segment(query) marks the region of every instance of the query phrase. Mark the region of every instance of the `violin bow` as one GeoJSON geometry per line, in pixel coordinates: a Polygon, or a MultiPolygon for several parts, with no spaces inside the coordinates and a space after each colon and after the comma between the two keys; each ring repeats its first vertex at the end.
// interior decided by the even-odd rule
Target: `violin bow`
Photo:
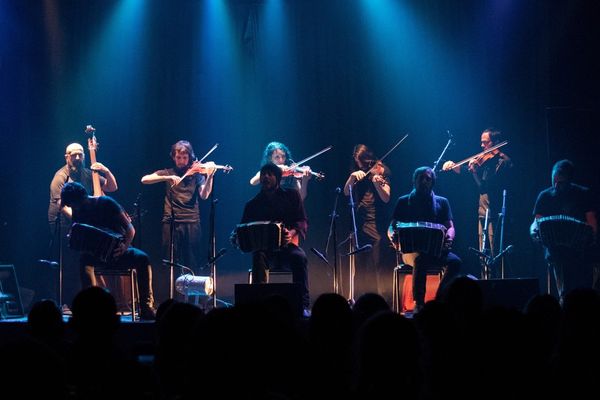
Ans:
{"type": "MultiPolygon", "coordinates": [[[[408,134],[407,134],[399,140],[387,153],[383,156],[366,172],[365,177],[371,173],[375,168],[377,166],[377,162],[381,162],[382,161],[394,150],[408,137],[408,134]]],[[[361,181],[364,177],[356,181],[357,182],[361,181]]]]}
{"type": "Polygon", "coordinates": [[[219,144],[217,143],[199,160],[200,164],[201,163],[217,148],[219,144]]]}
{"type": "Polygon", "coordinates": [[[334,147],[330,145],[331,146],[329,146],[310,156],[303,159],[298,162],[293,163],[293,165],[297,167],[306,162],[330,150],[334,147]]]}
{"type": "Polygon", "coordinates": [[[494,146],[493,146],[488,149],[476,154],[461,161],[455,164],[452,168],[453,169],[462,165],[477,157],[478,157],[493,151],[509,143],[507,142],[509,141],[504,141],[494,146]]]}

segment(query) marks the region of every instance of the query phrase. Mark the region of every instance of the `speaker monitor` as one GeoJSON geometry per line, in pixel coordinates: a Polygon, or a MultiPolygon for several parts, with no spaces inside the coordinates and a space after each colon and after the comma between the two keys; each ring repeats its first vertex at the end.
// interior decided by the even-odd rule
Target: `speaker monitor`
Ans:
{"type": "Polygon", "coordinates": [[[13,265],[0,265],[0,319],[9,318],[15,318],[22,317],[24,314],[17,277],[13,265]]]}
{"type": "Polygon", "coordinates": [[[300,285],[293,283],[269,283],[267,284],[235,284],[234,289],[235,305],[254,304],[260,303],[269,297],[274,296],[279,296],[285,298],[288,302],[295,315],[300,316],[302,315],[302,299],[300,285]]]}
{"type": "Polygon", "coordinates": [[[488,307],[493,306],[501,306],[515,308],[522,310],[531,298],[540,293],[538,278],[517,278],[515,279],[500,279],[478,280],[477,282],[482,291],[483,295],[484,306],[488,307]]]}

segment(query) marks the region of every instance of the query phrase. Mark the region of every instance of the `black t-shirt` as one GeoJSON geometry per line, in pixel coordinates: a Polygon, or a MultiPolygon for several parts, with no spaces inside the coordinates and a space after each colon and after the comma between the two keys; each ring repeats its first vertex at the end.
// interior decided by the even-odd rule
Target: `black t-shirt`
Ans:
{"type": "MultiPolygon", "coordinates": [[[[183,179],[178,185],[171,187],[171,182],[167,181],[165,188],[166,189],[164,201],[163,222],[170,222],[171,218],[171,201],[172,203],[175,222],[182,223],[198,223],[200,220],[199,203],[200,197],[199,192],[201,187],[205,181],[205,176],[201,174],[194,174],[183,179]]],[[[165,176],[176,175],[180,176],[184,175],[172,168],[156,171],[155,173],[160,176],[165,176]]]]}
{"type": "Polygon", "coordinates": [[[369,176],[366,177],[353,185],[352,190],[356,206],[357,216],[361,221],[376,221],[378,218],[377,211],[385,204],[380,198],[374,185],[369,176]]]}
{"type": "Polygon", "coordinates": [[[298,191],[294,189],[287,189],[279,188],[273,193],[268,194],[261,191],[252,199],[246,203],[242,218],[241,223],[246,223],[258,221],[264,221],[281,222],[288,228],[293,228],[304,238],[308,227],[307,220],[302,200],[298,191]]]}
{"type": "Polygon", "coordinates": [[[549,216],[554,215],[566,215],[585,222],[586,220],[585,214],[590,211],[594,210],[592,195],[590,190],[586,187],[571,183],[564,190],[559,191],[552,187],[545,189],[539,194],[534,207],[533,215],[549,216]]]}
{"type": "Polygon", "coordinates": [[[397,202],[393,216],[393,220],[404,222],[415,222],[420,221],[444,224],[453,219],[449,201],[444,197],[438,196],[432,193],[430,196],[418,196],[415,191],[400,197],[397,202]]]}
{"type": "MultiPolygon", "coordinates": [[[[89,194],[93,193],[92,171],[86,168],[82,169],[79,174],[69,174],[69,169],[67,165],[65,165],[56,172],[50,184],[50,199],[48,211],[48,219],[49,223],[54,223],[59,212],[59,203],[61,196],[61,191],[64,185],[69,182],[79,182],[84,186],[89,194]]],[[[100,181],[101,185],[105,184],[106,180],[104,177],[100,176],[100,181]]],[[[68,226],[71,223],[65,220],[65,222],[68,226]]]]}
{"type": "Polygon", "coordinates": [[[127,231],[128,226],[124,224],[121,215],[123,209],[113,198],[106,196],[89,197],[89,201],[85,202],[81,208],[77,210],[73,210],[73,221],[90,225],[102,229],[106,229],[124,235],[127,231]]]}

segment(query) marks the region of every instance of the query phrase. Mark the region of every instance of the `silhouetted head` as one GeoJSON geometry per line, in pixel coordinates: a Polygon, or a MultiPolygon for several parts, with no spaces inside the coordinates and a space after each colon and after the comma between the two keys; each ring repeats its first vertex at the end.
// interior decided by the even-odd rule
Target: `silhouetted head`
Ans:
{"type": "Polygon", "coordinates": [[[64,323],[61,311],[54,301],[46,299],[36,302],[32,307],[28,315],[27,323],[34,337],[60,337],[64,331],[64,323]]]}
{"type": "Polygon", "coordinates": [[[119,325],[120,321],[117,311],[117,306],[114,298],[109,292],[102,288],[95,286],[81,290],[74,298],[72,308],[72,317],[70,321],[79,335],[83,337],[99,337],[108,338],[113,335],[119,325]]]}

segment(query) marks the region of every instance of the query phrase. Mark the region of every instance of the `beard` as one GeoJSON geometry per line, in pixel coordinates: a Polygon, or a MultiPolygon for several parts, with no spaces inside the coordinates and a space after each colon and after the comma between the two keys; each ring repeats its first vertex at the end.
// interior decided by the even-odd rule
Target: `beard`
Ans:
{"type": "Polygon", "coordinates": [[[84,161],[79,161],[81,162],[69,162],[67,163],[68,169],[70,174],[80,175],[83,170],[84,170],[85,166],[84,161]]]}
{"type": "Polygon", "coordinates": [[[190,166],[189,165],[183,166],[185,167],[180,168],[176,166],[175,165],[174,169],[176,175],[181,177],[188,170],[190,166]]]}

